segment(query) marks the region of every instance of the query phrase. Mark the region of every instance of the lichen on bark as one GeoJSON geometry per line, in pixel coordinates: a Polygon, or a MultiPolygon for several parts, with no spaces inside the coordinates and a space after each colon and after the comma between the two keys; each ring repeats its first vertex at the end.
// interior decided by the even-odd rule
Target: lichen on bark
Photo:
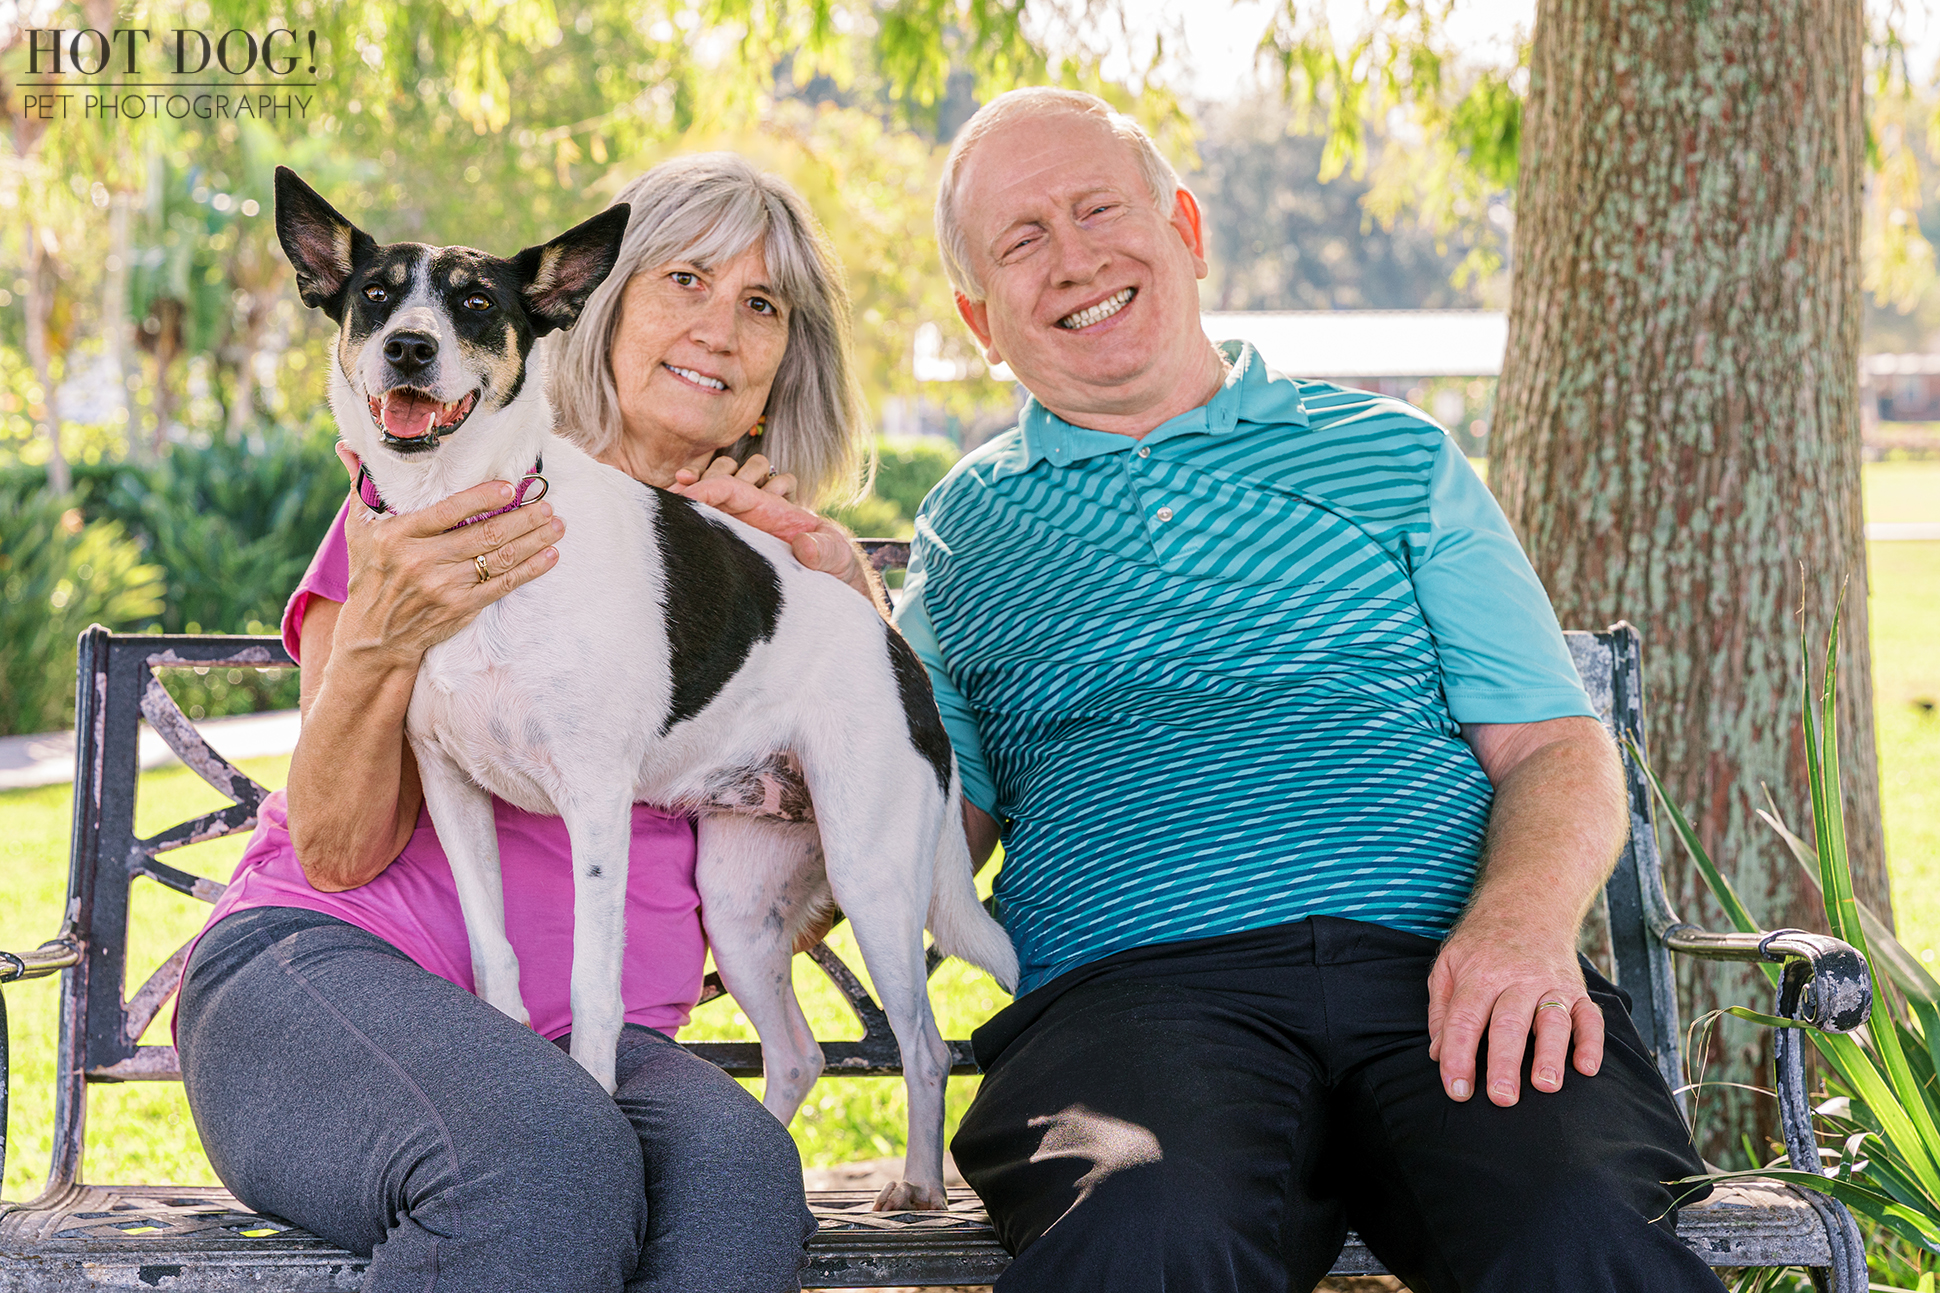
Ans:
{"type": "MultiPolygon", "coordinates": [[[[1795,828],[1810,819],[1798,715],[1802,627],[1821,643],[1836,605],[1844,611],[1839,680],[1848,827],[1859,895],[1890,912],[1879,815],[1867,639],[1866,566],[1859,488],[1858,360],[1863,163],[1862,18],[1859,0],[1750,0],[1737,6],[1670,0],[1540,0],[1524,123],[1508,351],[1499,391],[1490,479],[1567,627],[1595,627],[1626,618],[1644,633],[1651,759],[1755,914],[1770,926],[1824,927],[1816,899],[1778,839],[1754,816],[1767,788],[1795,828]]],[[[1761,1153],[1776,1124],[1770,1099],[1720,1084],[1697,1100],[1699,1146],[1719,1160],[1749,1131],[1761,1153]]],[[[1732,1003],[1768,1006],[1766,981],[1749,968],[1686,964],[1678,972],[1685,1021],[1732,1003]]],[[[1707,1082],[1770,1086],[1768,1034],[1727,1019],[1710,1051],[1707,1082]]],[[[1667,884],[1680,914],[1715,929],[1724,918],[1666,834],[1667,884]]]]}

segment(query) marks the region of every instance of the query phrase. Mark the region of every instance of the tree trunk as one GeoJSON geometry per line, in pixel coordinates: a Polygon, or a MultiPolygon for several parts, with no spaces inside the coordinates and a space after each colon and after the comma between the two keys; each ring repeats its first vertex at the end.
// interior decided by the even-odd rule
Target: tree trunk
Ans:
{"type": "Polygon", "coordinates": [[[27,290],[24,302],[26,351],[42,394],[45,433],[48,441],[47,481],[50,492],[63,497],[72,490],[71,472],[60,443],[61,420],[57,388],[53,377],[47,326],[59,277],[48,233],[30,220],[23,230],[27,246],[27,290]]]}
{"type": "MultiPolygon", "coordinates": [[[[1540,0],[1525,114],[1508,353],[1500,386],[1491,481],[1567,626],[1590,627],[1628,618],[1644,633],[1652,762],[1756,917],[1770,926],[1825,927],[1816,898],[1776,837],[1754,815],[1768,788],[1788,822],[1803,832],[1810,819],[1798,715],[1801,682],[1800,609],[1819,654],[1835,608],[1843,608],[1840,725],[1850,841],[1859,896],[1889,914],[1874,748],[1859,462],[1860,211],[1864,149],[1860,0],[1749,0],[1729,5],[1666,0],[1540,0]]],[[[1763,1156],[1777,1117],[1771,1099],[1719,1084],[1696,1099],[1699,1145],[1714,1161],[1738,1163],[1743,1132],[1763,1156]]],[[[1683,1020],[1738,1002],[1769,1009],[1769,985],[1751,967],[1681,966],[1683,1020]]],[[[1698,1079],[1770,1087],[1769,1033],[1726,1019],[1698,1079]]],[[[1724,918],[1688,861],[1664,833],[1672,902],[1684,918],[1719,929],[1724,918]]]]}

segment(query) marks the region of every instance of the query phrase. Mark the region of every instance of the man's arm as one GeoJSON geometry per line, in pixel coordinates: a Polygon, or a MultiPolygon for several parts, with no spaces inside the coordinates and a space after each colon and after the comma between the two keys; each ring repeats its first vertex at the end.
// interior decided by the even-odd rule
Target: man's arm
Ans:
{"type": "Polygon", "coordinates": [[[1576,957],[1577,930],[1595,894],[1612,869],[1628,828],[1621,767],[1613,744],[1596,719],[1569,717],[1529,723],[1464,725],[1463,734],[1495,789],[1480,878],[1465,913],[1445,942],[1429,978],[1430,1049],[1450,1098],[1467,1101],[1474,1091],[1478,1050],[1487,1032],[1487,1092],[1492,1103],[1508,1107],[1520,1097],[1522,1058],[1532,1029],[1536,1035],[1531,1080],[1539,1091],[1559,1090],[1573,1048],[1576,1070],[1594,1076],[1603,1060],[1604,1027],[1601,1011],[1587,993],[1576,957]]]}

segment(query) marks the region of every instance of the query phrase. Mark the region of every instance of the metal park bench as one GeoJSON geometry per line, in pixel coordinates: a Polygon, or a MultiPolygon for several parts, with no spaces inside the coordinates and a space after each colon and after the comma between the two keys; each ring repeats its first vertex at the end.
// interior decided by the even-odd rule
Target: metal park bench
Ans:
{"type": "MultiPolygon", "coordinates": [[[[165,862],[171,849],[251,829],[265,791],[206,744],[153,673],[158,667],[244,668],[290,663],[276,637],[115,635],[97,626],[82,636],[79,657],[74,821],[66,920],[55,938],[29,953],[0,953],[0,982],[63,973],[52,1161],[45,1191],[33,1202],[0,1204],[0,1288],[23,1293],[88,1288],[318,1292],[360,1288],[364,1261],[275,1217],[256,1214],[219,1188],[86,1184],[79,1178],[90,1084],[180,1079],[174,1048],[138,1042],[174,990],[184,955],[178,951],[140,986],[127,983],[126,933],[135,877],[213,903],[223,887],[165,862]],[[134,832],[138,723],[144,716],[190,768],[231,801],[231,806],[140,839],[134,832]]],[[[1627,760],[1632,836],[1607,887],[1607,951],[1617,979],[1633,999],[1633,1017],[1673,1090],[1683,1084],[1670,954],[1785,964],[1779,1013],[1848,1031],[1864,1020],[1871,992],[1863,959],[1843,942],[1790,929],[1761,935],[1708,934],[1678,920],[1663,895],[1646,782],[1627,760]]],[[[811,1194],[820,1229],[810,1244],[809,1288],[987,1284],[1008,1262],[973,1194],[958,1189],[947,1213],[871,1214],[867,1191],[811,1194]]],[[[1679,1236],[1716,1268],[1806,1266],[1820,1289],[1860,1293],[1868,1284],[1858,1231],[1840,1204],[1775,1183],[1729,1185],[1679,1215],[1679,1236]]],[[[1609,729],[1642,745],[1640,636],[1621,623],[1604,632],[1568,635],[1576,664],[1609,729]]],[[[809,953],[842,991],[864,1026],[861,1041],[824,1043],[828,1077],[900,1074],[898,1051],[884,1015],[847,966],[823,945],[809,953]]],[[[1777,1040],[1778,1086],[1786,1141],[1794,1166],[1818,1168],[1797,1030],[1782,1030],[1777,1040]]],[[[692,1050],[734,1075],[759,1075],[760,1055],[754,1043],[695,1043],[692,1050]]],[[[1370,1251],[1350,1236],[1335,1273],[1381,1273],[1370,1251]]],[[[871,543],[877,569],[904,564],[906,544],[871,543]]],[[[975,1072],[968,1042],[953,1041],[954,1073],[975,1072]]],[[[0,1049],[0,1154],[5,1145],[5,1051],[0,1049]]]]}

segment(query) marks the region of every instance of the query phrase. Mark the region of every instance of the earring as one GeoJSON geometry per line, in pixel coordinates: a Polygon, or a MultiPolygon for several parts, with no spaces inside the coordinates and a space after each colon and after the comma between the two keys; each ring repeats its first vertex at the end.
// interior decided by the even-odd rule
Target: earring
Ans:
{"type": "Polygon", "coordinates": [[[761,436],[765,430],[766,420],[765,413],[756,419],[756,421],[748,433],[750,438],[757,438],[761,436]]]}

